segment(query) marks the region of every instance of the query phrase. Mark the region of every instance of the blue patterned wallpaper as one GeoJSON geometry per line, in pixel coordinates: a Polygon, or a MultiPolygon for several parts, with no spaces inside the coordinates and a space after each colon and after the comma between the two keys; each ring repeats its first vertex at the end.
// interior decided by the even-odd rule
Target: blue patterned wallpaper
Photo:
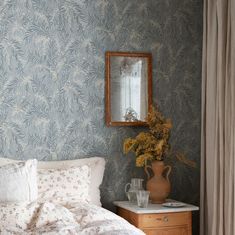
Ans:
{"type": "MultiPolygon", "coordinates": [[[[104,120],[104,54],[106,50],[117,51],[138,51],[151,52],[153,56],[153,89],[154,101],[158,104],[165,115],[173,119],[174,126],[171,139],[173,148],[184,151],[189,158],[197,162],[199,167],[200,155],[200,102],[201,68],[202,12],[202,0],[93,0],[1,0],[0,6],[0,156],[18,159],[36,158],[40,160],[49,160],[72,159],[82,156],[104,156],[107,162],[105,176],[102,188],[102,200],[105,207],[113,209],[112,200],[125,198],[123,191],[124,185],[134,176],[143,176],[143,170],[134,168],[134,159],[132,155],[122,156],[122,143],[124,138],[136,134],[141,128],[122,127],[106,128],[104,120]]],[[[173,187],[171,197],[188,202],[199,204],[199,168],[193,170],[173,160],[173,173],[171,178],[173,187]]]]}

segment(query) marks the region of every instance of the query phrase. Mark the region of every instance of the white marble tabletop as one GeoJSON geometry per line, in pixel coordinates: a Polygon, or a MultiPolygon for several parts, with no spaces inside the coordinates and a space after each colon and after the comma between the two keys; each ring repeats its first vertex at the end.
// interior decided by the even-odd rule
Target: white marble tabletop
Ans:
{"type": "MultiPolygon", "coordinates": [[[[195,211],[199,210],[199,207],[189,204],[184,203],[184,207],[172,208],[162,206],[162,204],[153,204],[149,203],[147,208],[141,208],[137,206],[137,204],[130,203],[129,201],[114,201],[113,204],[124,209],[126,209],[135,213],[139,214],[158,213],[167,213],[178,212],[195,211]]],[[[166,202],[180,202],[171,199],[167,199],[166,202]]]]}

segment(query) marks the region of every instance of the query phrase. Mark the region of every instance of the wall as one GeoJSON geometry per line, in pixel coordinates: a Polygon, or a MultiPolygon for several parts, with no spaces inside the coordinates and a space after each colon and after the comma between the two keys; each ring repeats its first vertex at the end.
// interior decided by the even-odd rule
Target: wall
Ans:
{"type": "Polygon", "coordinates": [[[153,87],[154,101],[159,104],[160,108],[165,115],[173,119],[174,126],[171,139],[173,148],[185,152],[189,158],[197,162],[199,168],[191,169],[173,160],[172,189],[171,197],[188,202],[198,204],[199,200],[200,119],[201,54],[202,26],[202,0],[115,0],[111,1],[105,0],[6,0],[0,2],[0,152],[2,156],[18,159],[26,159],[34,157],[40,160],[49,160],[72,159],[82,156],[89,155],[104,156],[107,162],[106,170],[102,190],[102,200],[106,208],[114,209],[111,201],[125,198],[123,191],[124,185],[134,176],[143,176],[143,170],[134,168],[133,155],[123,156],[122,151],[122,142],[125,137],[133,136],[141,130],[137,128],[107,128],[104,123],[104,54],[106,50],[125,51],[144,51],[153,53],[153,87]]]}

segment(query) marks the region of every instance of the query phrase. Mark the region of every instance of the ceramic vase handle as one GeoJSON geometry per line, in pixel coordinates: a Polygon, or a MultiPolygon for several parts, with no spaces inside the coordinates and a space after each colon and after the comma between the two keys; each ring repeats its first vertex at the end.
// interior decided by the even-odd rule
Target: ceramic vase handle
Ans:
{"type": "Polygon", "coordinates": [[[125,193],[129,192],[127,191],[127,187],[130,186],[131,188],[131,183],[127,183],[125,186],[125,193]]]}
{"type": "Polygon", "coordinates": [[[169,183],[169,176],[171,172],[172,168],[172,167],[168,165],[164,167],[164,170],[168,169],[166,174],[166,178],[169,183]]]}
{"type": "Polygon", "coordinates": [[[148,179],[150,179],[150,174],[148,170],[149,167],[152,171],[152,167],[150,165],[146,165],[144,169],[146,174],[147,174],[148,179]]]}

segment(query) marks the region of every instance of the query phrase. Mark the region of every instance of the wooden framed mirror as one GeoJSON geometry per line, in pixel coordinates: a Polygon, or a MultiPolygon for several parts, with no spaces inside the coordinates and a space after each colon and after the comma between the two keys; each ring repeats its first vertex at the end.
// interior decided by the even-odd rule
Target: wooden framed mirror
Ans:
{"type": "Polygon", "coordinates": [[[149,111],[152,104],[152,57],[151,53],[140,53],[118,52],[106,52],[106,95],[106,124],[109,126],[139,126],[146,125],[145,119],[149,111]]]}

